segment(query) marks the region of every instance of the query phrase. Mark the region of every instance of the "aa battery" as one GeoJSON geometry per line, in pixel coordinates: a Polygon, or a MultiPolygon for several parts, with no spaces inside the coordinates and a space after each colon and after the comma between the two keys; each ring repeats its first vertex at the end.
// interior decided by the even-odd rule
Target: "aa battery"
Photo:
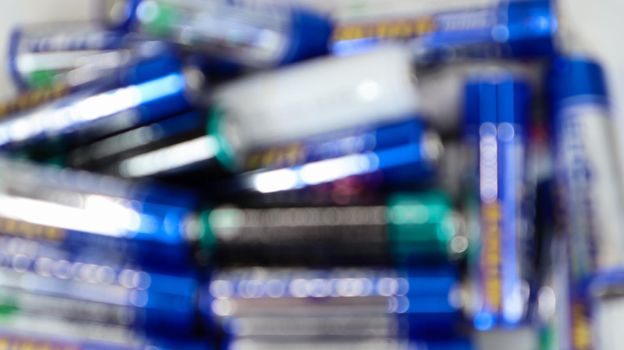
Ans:
{"type": "Polygon", "coordinates": [[[459,301],[456,286],[457,280],[452,268],[437,268],[416,270],[342,269],[319,270],[301,269],[275,269],[255,268],[217,271],[209,284],[202,288],[200,300],[200,310],[209,322],[215,322],[233,337],[275,337],[285,339],[296,339],[303,331],[309,338],[366,336],[378,334],[382,336],[403,337],[407,339],[430,338],[434,339],[443,332],[448,336],[460,323],[459,301]],[[323,326],[331,324],[338,328],[323,326]]]}
{"type": "Polygon", "coordinates": [[[113,76],[119,79],[104,79],[101,83],[86,87],[60,99],[54,100],[34,108],[17,112],[0,120],[0,148],[12,150],[38,146],[44,148],[61,143],[69,145],[80,144],[135,127],[190,109],[189,95],[190,91],[179,60],[171,55],[162,55],[142,62],[113,76]]]}
{"type": "Polygon", "coordinates": [[[363,266],[387,266],[395,264],[416,264],[439,263],[454,259],[466,250],[466,237],[462,235],[460,218],[453,212],[449,199],[441,192],[432,191],[427,193],[405,193],[392,195],[387,200],[388,204],[379,206],[301,207],[259,209],[222,206],[204,213],[202,220],[205,231],[202,236],[202,245],[209,251],[215,251],[217,261],[222,265],[252,264],[273,265],[277,264],[329,266],[333,264],[363,266]]]}
{"type": "Polygon", "coordinates": [[[261,68],[274,67],[325,54],[331,30],[331,25],[326,17],[315,12],[299,8],[285,7],[260,7],[236,6],[225,1],[219,2],[207,2],[199,0],[147,0],[138,5],[138,19],[142,29],[148,35],[173,42],[201,52],[212,58],[246,67],[261,68]]]}
{"type": "Polygon", "coordinates": [[[42,241],[76,255],[89,251],[98,256],[107,251],[114,256],[125,254],[132,261],[169,267],[184,266],[190,262],[189,243],[198,234],[193,234],[193,196],[163,187],[138,185],[92,174],[62,170],[2,159],[2,182],[0,200],[3,204],[0,213],[0,231],[2,235],[42,241]]]}
{"type": "Polygon", "coordinates": [[[524,245],[528,244],[528,222],[525,211],[526,179],[526,133],[530,100],[529,87],[522,79],[505,72],[494,72],[470,78],[465,91],[467,141],[476,152],[476,163],[478,196],[480,205],[476,255],[472,262],[472,270],[475,277],[475,310],[474,323],[477,329],[486,330],[496,326],[512,327],[523,322],[526,316],[529,294],[527,276],[527,267],[529,263],[524,255],[524,245]]]}

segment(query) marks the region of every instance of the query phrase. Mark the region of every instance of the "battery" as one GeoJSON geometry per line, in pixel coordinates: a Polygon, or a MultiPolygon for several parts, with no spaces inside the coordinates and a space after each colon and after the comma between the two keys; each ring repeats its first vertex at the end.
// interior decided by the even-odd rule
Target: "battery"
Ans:
{"type": "Polygon", "coordinates": [[[79,67],[66,71],[58,71],[50,72],[49,77],[43,84],[29,86],[30,90],[23,91],[15,98],[0,103],[0,118],[27,111],[46,103],[95,86],[110,84],[131,84],[157,77],[160,70],[167,70],[169,66],[179,65],[172,56],[172,52],[160,44],[146,42],[136,45],[131,48],[108,52],[90,56],[87,62],[80,62],[79,67]]]}
{"type": "Polygon", "coordinates": [[[433,191],[424,193],[402,193],[390,196],[386,206],[299,207],[259,209],[222,206],[204,213],[202,220],[205,228],[201,238],[204,248],[209,252],[215,250],[218,266],[260,264],[264,266],[277,264],[330,266],[334,265],[371,266],[438,263],[455,259],[466,250],[466,239],[461,233],[459,219],[452,209],[449,198],[441,192],[433,191]]]}
{"type": "Polygon", "coordinates": [[[137,15],[143,32],[154,37],[180,44],[192,50],[197,50],[212,58],[246,67],[259,68],[274,67],[325,54],[331,31],[331,24],[327,18],[312,11],[291,7],[256,7],[236,6],[225,1],[217,2],[208,2],[200,0],[145,0],[138,5],[137,15]]]}
{"type": "Polygon", "coordinates": [[[325,270],[256,268],[219,270],[214,274],[209,285],[202,287],[200,294],[200,310],[209,324],[217,321],[231,337],[275,337],[285,339],[297,339],[302,334],[325,339],[330,336],[340,338],[360,337],[381,332],[382,336],[403,337],[410,340],[419,337],[435,339],[437,335],[449,336],[458,325],[460,314],[456,291],[456,275],[452,268],[440,267],[431,269],[411,270],[346,268],[325,270]],[[324,327],[331,324],[339,328],[324,327]]]}
{"type": "Polygon", "coordinates": [[[26,254],[3,250],[0,254],[0,286],[5,292],[3,300],[21,310],[29,310],[33,312],[42,312],[39,306],[43,308],[62,310],[76,318],[97,317],[103,315],[113,315],[114,317],[100,317],[92,321],[102,322],[115,318],[119,324],[127,325],[131,324],[148,329],[158,329],[175,328],[179,331],[189,327],[193,320],[194,308],[193,302],[197,287],[193,268],[187,271],[174,273],[150,270],[114,260],[95,263],[69,257],[65,259],[38,254],[26,254]],[[45,301],[53,298],[70,300],[67,307],[51,304],[45,301]],[[74,313],[71,304],[78,308],[95,310],[91,315],[74,313]],[[110,304],[110,310],[104,310],[98,304],[110,304]]]}
{"type": "Polygon", "coordinates": [[[481,331],[497,327],[513,327],[523,323],[528,312],[529,284],[526,270],[530,262],[522,253],[529,240],[527,231],[529,223],[525,213],[526,179],[526,134],[530,102],[529,87],[521,78],[504,71],[494,71],[469,78],[465,88],[465,110],[466,142],[477,154],[476,164],[479,205],[479,222],[476,234],[478,248],[471,262],[475,291],[474,326],[481,331]]]}
{"type": "Polygon", "coordinates": [[[602,69],[596,62],[580,56],[561,57],[553,62],[551,73],[549,77],[553,109],[553,127],[555,131],[557,180],[560,186],[564,216],[567,223],[565,230],[570,240],[573,277],[582,279],[597,271],[621,266],[623,262],[624,241],[617,228],[624,219],[619,213],[624,209],[622,199],[623,192],[616,153],[617,146],[612,131],[614,125],[610,115],[605,80],[602,69]]]}
{"type": "Polygon", "coordinates": [[[425,184],[431,184],[434,177],[437,163],[442,153],[441,144],[436,133],[430,133],[428,138],[424,134],[418,135],[403,144],[397,144],[386,149],[382,149],[361,153],[349,154],[339,157],[315,161],[295,166],[264,170],[260,170],[241,173],[238,177],[228,183],[207,184],[216,197],[248,193],[269,194],[293,191],[304,191],[338,183],[342,181],[351,179],[362,180],[363,186],[368,186],[369,191],[385,188],[399,189],[412,188],[425,184]]]}
{"type": "MultiPolygon", "coordinates": [[[[0,276],[3,280],[0,287],[0,307],[6,312],[5,316],[32,318],[46,317],[81,324],[106,325],[124,332],[139,332],[147,334],[169,334],[174,335],[193,334],[195,322],[194,286],[189,278],[173,277],[127,269],[122,272],[113,271],[111,266],[75,263],[65,263],[42,257],[36,259],[39,270],[37,275],[33,272],[16,272],[17,269],[0,268],[0,276]],[[180,282],[178,290],[166,293],[151,287],[152,279],[155,287],[164,282],[180,282]],[[106,273],[102,278],[120,278],[121,282],[101,281],[102,275],[81,276],[77,273],[83,273],[89,268],[96,268],[93,273],[106,273]],[[71,272],[58,270],[65,267],[83,269],[72,276],[71,272]],[[41,275],[46,267],[53,268],[47,276],[41,275]],[[126,280],[134,275],[144,279],[138,281],[126,280]],[[134,282],[143,283],[135,287],[131,287],[134,282]],[[47,263],[57,263],[51,266],[43,265],[47,263]],[[92,278],[85,282],[82,277],[92,278]],[[6,279],[15,278],[13,282],[6,279]],[[105,293],[113,294],[108,297],[105,293]],[[17,285],[21,282],[24,286],[17,285]]],[[[26,258],[18,257],[16,261],[23,263],[26,258]]]]}
{"type": "Polygon", "coordinates": [[[321,58],[276,71],[257,74],[228,84],[215,91],[213,115],[210,122],[210,133],[219,143],[218,157],[223,164],[237,164],[237,159],[243,159],[253,150],[300,140],[330,132],[365,126],[379,126],[419,115],[420,102],[416,88],[413,84],[409,52],[403,48],[393,46],[343,58],[335,57],[321,58]],[[340,77],[340,79],[326,79],[326,77],[340,77]],[[305,92],[298,87],[305,86],[305,92]],[[268,94],[267,86],[271,87],[268,94]]]}
{"type": "Polygon", "coordinates": [[[186,266],[189,262],[189,241],[198,236],[193,231],[195,216],[193,209],[194,197],[182,191],[175,191],[164,187],[135,185],[114,179],[96,175],[44,167],[22,162],[0,159],[2,169],[0,195],[0,234],[45,242],[75,254],[89,250],[102,254],[107,251],[112,255],[127,254],[128,259],[134,259],[138,262],[166,267],[186,266]]]}
{"type": "Polygon", "coordinates": [[[59,143],[78,144],[142,125],[189,109],[191,104],[188,99],[189,89],[179,61],[173,56],[162,56],[144,62],[122,75],[126,77],[127,81],[107,81],[102,84],[83,89],[63,98],[42,105],[36,108],[13,114],[0,120],[0,148],[13,149],[37,145],[43,148],[59,143]]]}
{"type": "MultiPolygon", "coordinates": [[[[181,184],[187,184],[197,179],[197,185],[207,187],[215,195],[224,195],[228,193],[258,192],[255,181],[271,181],[271,171],[300,173],[301,183],[275,190],[259,189],[268,192],[281,191],[332,182],[357,175],[361,180],[375,173],[378,181],[382,178],[388,183],[423,183],[431,180],[442,152],[442,146],[437,134],[429,129],[418,118],[410,118],[404,121],[395,122],[378,127],[361,127],[324,134],[295,142],[279,145],[254,152],[236,163],[224,164],[218,156],[219,148],[216,138],[210,135],[197,135],[192,131],[178,142],[155,142],[138,151],[121,155],[99,171],[124,177],[156,176],[170,180],[178,178],[181,184]],[[237,179],[222,185],[217,174],[232,171],[242,174],[237,179]],[[313,179],[315,173],[319,175],[331,176],[325,179],[313,179]],[[327,172],[321,169],[336,166],[327,172]],[[408,155],[404,158],[399,157],[399,153],[408,155]]],[[[132,131],[115,138],[106,139],[97,144],[120,144],[122,138],[135,137],[132,131]]]]}
{"type": "Polygon", "coordinates": [[[252,151],[237,168],[247,171],[259,169],[274,169],[304,164],[354,154],[372,152],[394,147],[422,138],[431,141],[430,147],[436,147],[436,137],[418,117],[412,117],[403,121],[399,121],[373,128],[369,127],[356,127],[351,129],[332,132],[302,140],[252,151]]]}
{"type": "Polygon", "coordinates": [[[48,23],[15,28],[11,35],[9,45],[9,68],[15,84],[22,89],[29,89],[49,86],[59,80],[59,76],[83,66],[102,69],[115,64],[124,58],[124,48],[127,44],[128,40],[123,33],[85,23],[48,23]]]}
{"type": "Polygon", "coordinates": [[[557,47],[556,37],[558,26],[557,18],[554,12],[553,2],[549,0],[502,0],[495,9],[451,14],[447,17],[441,16],[437,21],[438,30],[430,34],[413,40],[411,44],[415,57],[415,61],[421,65],[440,63],[446,63],[469,58],[481,59],[486,58],[504,58],[515,59],[548,58],[555,54],[557,47]]]}
{"type": "Polygon", "coordinates": [[[621,282],[622,239],[615,228],[621,218],[619,212],[622,208],[622,191],[615,140],[612,131],[614,125],[610,115],[607,89],[602,67],[587,57],[571,55],[554,59],[548,79],[548,86],[550,90],[555,147],[556,178],[561,199],[562,217],[565,223],[562,229],[562,244],[566,250],[566,260],[560,264],[567,266],[565,285],[560,287],[563,307],[559,314],[562,344],[574,349],[618,348],[610,326],[619,321],[613,317],[619,306],[618,290],[621,282]]]}
{"type": "MultiPolygon", "coordinates": [[[[1,289],[0,300],[1,328],[17,331],[30,331],[36,326],[42,329],[54,329],[53,324],[64,324],[69,329],[62,334],[88,338],[93,340],[112,341],[123,343],[127,340],[138,336],[145,337],[159,336],[188,337],[196,335],[196,315],[195,300],[196,282],[190,278],[162,275],[126,269],[119,273],[108,266],[99,266],[92,264],[68,263],[64,261],[54,261],[38,258],[37,263],[40,270],[36,272],[18,272],[19,267],[12,269],[0,268],[1,289]],[[175,291],[163,291],[162,283],[178,283],[175,291]],[[49,272],[42,270],[47,262],[56,263],[49,272]],[[76,272],[59,270],[64,267],[80,269],[76,272]],[[96,268],[90,276],[86,276],[85,271],[89,268],[96,268]],[[134,274],[142,280],[129,280],[134,274]],[[101,280],[119,277],[120,281],[101,280]],[[142,285],[130,285],[136,282],[142,285]],[[98,276],[94,273],[105,273],[98,276]]],[[[18,258],[18,262],[23,262],[25,258],[18,258]]]]}
{"type": "Polygon", "coordinates": [[[519,58],[536,57],[547,57],[554,53],[554,37],[557,27],[557,22],[549,0],[531,0],[527,1],[503,0],[494,5],[480,6],[445,12],[422,13],[422,11],[405,11],[390,15],[356,19],[338,24],[332,40],[332,52],[343,55],[354,53],[389,41],[410,42],[414,49],[415,61],[419,64],[431,64],[472,57],[480,58],[503,57],[519,58]]]}
{"type": "Polygon", "coordinates": [[[206,122],[204,114],[195,111],[184,113],[150,124],[115,135],[75,149],[66,156],[66,164],[71,167],[89,170],[93,170],[117,175],[119,171],[106,171],[110,168],[115,168],[114,164],[126,159],[167,147],[204,136],[206,122]]]}

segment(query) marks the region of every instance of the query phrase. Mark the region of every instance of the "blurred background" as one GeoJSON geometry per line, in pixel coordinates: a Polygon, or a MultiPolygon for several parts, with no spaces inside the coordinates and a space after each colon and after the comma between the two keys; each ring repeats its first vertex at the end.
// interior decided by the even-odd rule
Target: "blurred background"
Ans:
{"type": "Polygon", "coordinates": [[[0,336],[0,349],[451,349],[622,349],[618,325],[623,324],[624,238],[619,228],[624,216],[624,86],[623,1],[357,0],[292,0],[297,5],[283,7],[287,0],[176,1],[26,0],[0,3],[0,81],[0,149],[0,336]],[[138,14],[128,26],[109,19],[111,7],[138,6],[138,14]],[[103,33],[87,40],[79,34],[103,33]],[[395,35],[400,45],[385,45],[395,35]],[[471,13],[468,22],[457,13],[471,13]]]}

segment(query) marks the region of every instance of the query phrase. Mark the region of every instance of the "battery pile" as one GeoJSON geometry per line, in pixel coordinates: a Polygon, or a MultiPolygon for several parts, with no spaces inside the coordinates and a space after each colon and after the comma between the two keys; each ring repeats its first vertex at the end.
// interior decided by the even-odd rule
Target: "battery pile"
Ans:
{"type": "Polygon", "coordinates": [[[101,0],[100,22],[23,25],[9,39],[10,72],[21,93],[0,108],[0,349],[414,349],[459,350],[480,348],[476,339],[500,330],[529,329],[534,349],[619,349],[603,327],[624,286],[624,221],[624,198],[612,130],[605,79],[600,65],[582,54],[566,50],[559,37],[564,24],[550,0],[452,1],[430,3],[399,0],[358,1],[286,0],[101,0]]]}

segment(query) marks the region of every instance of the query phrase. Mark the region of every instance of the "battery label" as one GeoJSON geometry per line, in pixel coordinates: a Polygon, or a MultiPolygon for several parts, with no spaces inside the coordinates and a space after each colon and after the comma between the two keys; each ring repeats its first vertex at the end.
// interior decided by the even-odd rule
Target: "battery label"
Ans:
{"type": "Polygon", "coordinates": [[[25,337],[9,336],[0,334],[0,349],[3,350],[69,350],[85,350],[77,345],[59,343],[25,337]]]}
{"type": "Polygon", "coordinates": [[[40,105],[45,102],[54,100],[61,97],[65,96],[71,92],[69,86],[61,84],[57,84],[50,88],[38,89],[22,93],[17,98],[0,104],[0,118],[4,117],[11,114],[27,110],[40,105]]]}
{"type": "Polygon", "coordinates": [[[374,21],[362,21],[362,23],[350,23],[339,26],[334,32],[333,43],[333,51],[339,54],[356,52],[361,48],[366,48],[383,41],[394,40],[407,41],[416,39],[415,43],[423,46],[418,49],[431,51],[432,47],[439,43],[447,47],[459,44],[478,42],[491,41],[491,29],[495,26],[497,18],[495,9],[476,9],[478,10],[461,11],[411,18],[390,19],[374,21]]]}
{"type": "Polygon", "coordinates": [[[238,6],[233,6],[226,3],[214,3],[198,1],[181,1],[159,0],[143,3],[139,8],[139,12],[143,11],[151,15],[145,16],[139,16],[145,31],[150,34],[157,36],[162,36],[175,42],[193,45],[215,55],[228,58],[254,66],[278,65],[289,45],[289,31],[291,24],[291,18],[288,13],[278,12],[274,9],[254,10],[238,6]]]}
{"type": "Polygon", "coordinates": [[[0,217],[0,234],[25,238],[30,239],[44,240],[56,242],[62,241],[65,238],[66,234],[65,230],[54,227],[34,224],[26,221],[11,219],[3,217],[0,217]]]}
{"type": "Polygon", "coordinates": [[[624,240],[618,229],[623,217],[618,213],[622,207],[617,165],[610,157],[615,146],[604,135],[611,132],[612,125],[603,108],[590,106],[579,106],[566,109],[561,116],[559,149],[560,153],[560,170],[564,181],[566,214],[572,244],[571,251],[573,275],[579,277],[588,275],[597,269],[621,266],[624,257],[621,253],[624,244],[624,240]]]}
{"type": "Polygon", "coordinates": [[[436,29],[434,20],[430,17],[425,17],[408,20],[382,21],[374,23],[352,24],[346,24],[335,29],[333,40],[335,42],[350,40],[354,40],[366,38],[411,38],[432,32],[436,29]]]}

